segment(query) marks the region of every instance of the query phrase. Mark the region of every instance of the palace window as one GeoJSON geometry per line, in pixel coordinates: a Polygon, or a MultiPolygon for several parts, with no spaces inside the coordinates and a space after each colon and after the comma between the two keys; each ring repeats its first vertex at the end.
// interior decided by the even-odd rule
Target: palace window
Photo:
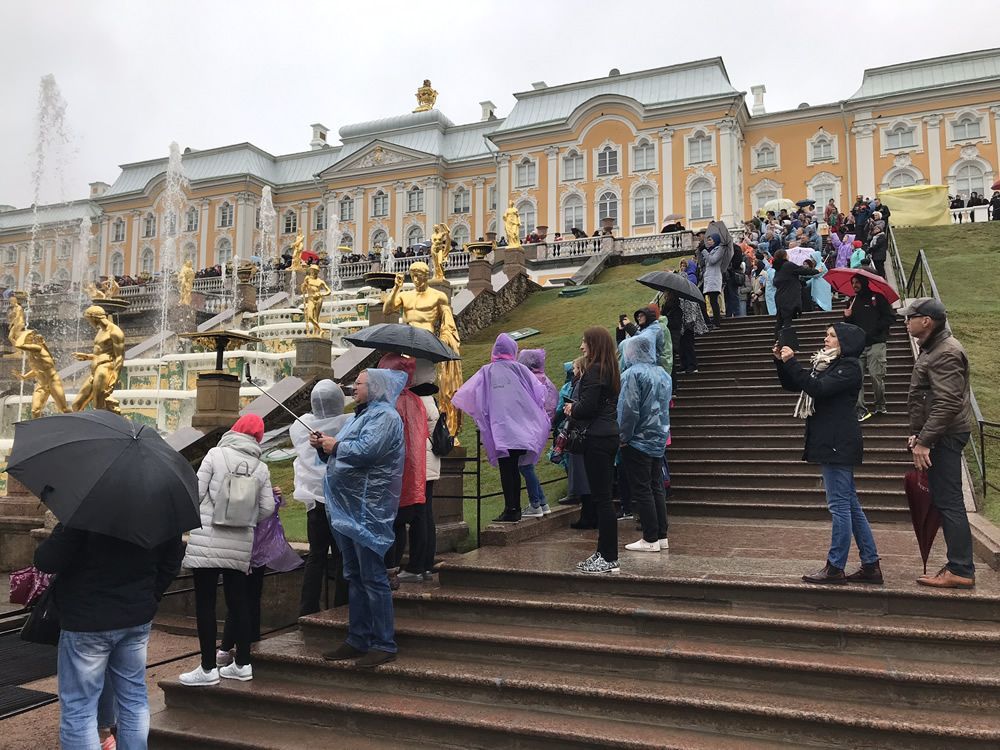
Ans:
{"type": "Polygon", "coordinates": [[[755,211],[760,211],[765,203],[771,200],[775,200],[779,197],[777,191],[764,189],[765,190],[759,190],[754,193],[754,199],[755,211]]]}
{"type": "Polygon", "coordinates": [[[223,238],[218,242],[216,257],[216,263],[222,267],[232,259],[232,244],[228,238],[223,238]]]}
{"type": "Polygon", "coordinates": [[[406,195],[407,203],[407,212],[411,213],[424,211],[424,191],[415,185],[408,190],[406,195]]]}
{"type": "Polygon", "coordinates": [[[906,171],[899,171],[890,178],[889,182],[889,186],[891,189],[911,186],[916,184],[916,180],[912,174],[906,171]]]}
{"type": "Polygon", "coordinates": [[[913,147],[916,145],[915,136],[915,128],[900,124],[886,132],[886,149],[889,150],[913,147]]]}
{"type": "Polygon", "coordinates": [[[633,157],[633,171],[649,171],[655,169],[655,148],[650,142],[643,140],[633,148],[632,159],[633,157]]]}
{"type": "Polygon", "coordinates": [[[353,249],[353,236],[348,232],[346,232],[341,235],[340,242],[340,247],[348,248],[349,249],[353,249]]]}
{"type": "Polygon", "coordinates": [[[388,234],[383,230],[379,229],[374,232],[372,236],[372,248],[378,248],[392,250],[392,248],[388,248],[388,234]]]}
{"type": "Polygon", "coordinates": [[[261,209],[258,205],[255,210],[255,217],[254,219],[255,229],[260,230],[261,228],[261,209]]]}
{"type": "Polygon", "coordinates": [[[32,262],[37,263],[41,261],[42,257],[42,248],[39,243],[35,243],[32,248],[32,262]]]}
{"type": "Polygon", "coordinates": [[[812,141],[812,161],[824,161],[833,159],[833,145],[831,139],[824,136],[820,136],[812,141]]]}
{"type": "Polygon", "coordinates": [[[326,221],[326,209],[324,205],[320,204],[313,210],[314,226],[314,231],[325,231],[327,222],[326,221]]]}
{"type": "Polygon", "coordinates": [[[980,195],[985,194],[986,186],[983,170],[976,163],[970,163],[962,166],[956,171],[955,176],[956,192],[968,199],[973,191],[980,195]]]}
{"type": "Polygon", "coordinates": [[[190,207],[186,213],[185,231],[190,232],[194,232],[198,230],[199,222],[199,210],[195,207],[190,207]]]}
{"type": "Polygon", "coordinates": [[[285,212],[283,219],[283,230],[284,234],[293,234],[297,232],[298,228],[298,218],[297,213],[293,210],[290,209],[285,212]]]}
{"type": "Polygon", "coordinates": [[[151,247],[144,248],[140,257],[140,272],[146,274],[152,274],[154,270],[154,252],[151,247]]]}
{"type": "Polygon", "coordinates": [[[516,206],[521,222],[521,229],[522,239],[535,230],[536,226],[537,216],[534,205],[528,201],[523,201],[516,206]]]}
{"type": "MultiPolygon", "coordinates": [[[[66,258],[70,257],[71,251],[71,246],[69,240],[63,240],[59,243],[58,250],[58,258],[66,258]]],[[[83,247],[82,250],[86,250],[86,247],[83,247]]]]}
{"type": "Polygon", "coordinates": [[[495,185],[491,185],[488,189],[487,194],[488,210],[496,210],[497,204],[497,189],[495,185]]]}
{"type": "Polygon", "coordinates": [[[16,247],[6,247],[4,258],[7,265],[12,265],[17,263],[18,256],[18,252],[16,247]]]}
{"type": "Polygon", "coordinates": [[[124,275],[124,255],[120,252],[116,252],[112,254],[110,264],[110,272],[112,276],[120,277],[124,275]]]}
{"type": "Polygon", "coordinates": [[[456,189],[453,195],[453,213],[460,214],[469,213],[471,208],[471,196],[468,190],[460,187],[456,189]]]}
{"type": "Polygon", "coordinates": [[[584,163],[583,156],[575,150],[572,150],[563,157],[563,179],[567,181],[584,179],[584,163]]]}
{"type": "Polygon", "coordinates": [[[768,143],[759,147],[756,151],[756,161],[755,165],[757,169],[773,168],[777,166],[777,157],[775,148],[768,143]]]}
{"type": "Polygon", "coordinates": [[[186,261],[190,260],[197,268],[197,249],[194,243],[187,243],[184,248],[183,255],[183,260],[186,261]]]}
{"type": "Polygon", "coordinates": [[[125,222],[122,218],[118,218],[113,222],[112,235],[112,242],[123,242],[125,239],[125,235],[126,229],[125,222]]]}
{"type": "Polygon", "coordinates": [[[690,208],[689,215],[692,220],[704,220],[713,218],[714,214],[714,189],[710,182],[706,179],[696,179],[691,184],[688,191],[690,202],[690,208]]]}
{"type": "Polygon", "coordinates": [[[643,186],[636,190],[632,200],[634,213],[633,216],[633,225],[637,226],[644,225],[653,225],[656,221],[656,198],[655,193],[651,187],[647,186],[643,186]]]}
{"type": "Polygon", "coordinates": [[[149,238],[154,237],[156,233],[156,218],[152,213],[148,213],[145,217],[143,223],[143,238],[149,238]]]}
{"type": "Polygon", "coordinates": [[[348,197],[344,197],[339,202],[339,207],[340,221],[354,221],[354,202],[352,198],[348,197]]]}
{"type": "Polygon", "coordinates": [[[452,232],[452,239],[456,242],[458,250],[464,250],[465,245],[470,241],[470,236],[468,228],[463,225],[457,225],[452,232]]]}
{"type": "Polygon", "coordinates": [[[606,146],[597,154],[597,175],[602,176],[618,174],[618,150],[610,146],[606,146]]]}
{"type": "Polygon", "coordinates": [[[424,238],[423,233],[423,228],[419,226],[415,225],[408,230],[406,235],[407,241],[407,249],[422,242],[424,238]]]}
{"type": "Polygon", "coordinates": [[[567,198],[564,204],[564,224],[563,232],[570,235],[573,227],[584,231],[584,207],[583,200],[580,196],[574,195],[567,198]]]}
{"type": "Polygon", "coordinates": [[[535,162],[525,156],[516,166],[515,171],[515,187],[520,188],[532,186],[536,185],[536,166],[535,162]]]}
{"type": "Polygon", "coordinates": [[[831,183],[824,183],[812,186],[810,197],[816,201],[816,206],[826,206],[829,202],[835,198],[835,185],[831,183]]]}
{"type": "Polygon", "coordinates": [[[389,211],[389,197],[383,190],[378,190],[374,195],[372,199],[372,215],[375,217],[384,217],[388,215],[389,211]]]}
{"type": "Polygon", "coordinates": [[[691,138],[687,139],[689,159],[690,164],[706,163],[712,161],[712,138],[702,131],[698,131],[691,138]]]}
{"type": "Polygon", "coordinates": [[[608,219],[613,219],[616,225],[618,224],[618,197],[612,192],[609,191],[604,193],[599,197],[598,206],[598,216],[599,222],[608,219]]]}
{"type": "Polygon", "coordinates": [[[982,134],[981,129],[981,120],[975,117],[970,114],[966,114],[953,124],[953,140],[966,140],[980,138],[982,134]]]}
{"type": "Polygon", "coordinates": [[[233,226],[234,211],[232,205],[227,201],[222,203],[219,209],[219,227],[224,228],[228,228],[233,226]]]}

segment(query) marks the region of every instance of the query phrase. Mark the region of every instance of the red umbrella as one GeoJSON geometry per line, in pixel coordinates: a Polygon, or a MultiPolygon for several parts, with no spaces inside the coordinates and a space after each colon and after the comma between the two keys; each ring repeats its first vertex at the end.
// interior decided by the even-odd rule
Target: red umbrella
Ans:
{"type": "Polygon", "coordinates": [[[911,518],[924,566],[924,574],[927,574],[927,560],[933,543],[941,524],[941,517],[938,511],[931,502],[927,471],[912,469],[905,474],[904,485],[911,514],[911,518]]]}
{"type": "Polygon", "coordinates": [[[866,278],[870,289],[884,296],[890,304],[898,300],[899,296],[884,278],[874,273],[860,269],[844,268],[835,268],[826,272],[823,277],[836,292],[848,296],[855,296],[855,292],[850,280],[855,276],[860,276],[866,278]]]}
{"type": "Polygon", "coordinates": [[[314,262],[319,260],[319,256],[315,253],[311,251],[303,251],[301,255],[302,261],[309,263],[314,262]]]}
{"type": "Polygon", "coordinates": [[[1000,180],[998,180],[992,184],[991,189],[995,191],[1000,190],[1000,180]]]}

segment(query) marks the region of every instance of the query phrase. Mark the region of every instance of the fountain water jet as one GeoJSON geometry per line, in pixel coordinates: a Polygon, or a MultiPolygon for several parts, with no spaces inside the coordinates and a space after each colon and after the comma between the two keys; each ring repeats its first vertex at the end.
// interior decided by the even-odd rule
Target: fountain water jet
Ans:
{"type": "Polygon", "coordinates": [[[186,199],[186,192],[188,181],[184,174],[180,149],[176,142],[170,142],[169,153],[164,190],[160,201],[161,211],[164,220],[163,239],[160,249],[160,273],[161,307],[159,356],[162,360],[168,323],[174,277],[180,266],[178,251],[179,224],[186,199]]]}
{"type": "Polygon", "coordinates": [[[261,251],[260,252],[261,268],[258,272],[259,285],[258,294],[263,297],[264,274],[262,265],[268,260],[276,257],[276,239],[275,230],[277,215],[273,203],[272,190],[270,186],[263,186],[260,207],[261,251]]]}

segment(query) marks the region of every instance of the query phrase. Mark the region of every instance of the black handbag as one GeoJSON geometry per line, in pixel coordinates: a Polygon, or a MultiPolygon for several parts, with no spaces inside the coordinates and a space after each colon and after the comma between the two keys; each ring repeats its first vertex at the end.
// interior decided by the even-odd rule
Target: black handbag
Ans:
{"type": "Polygon", "coordinates": [[[43,592],[34,605],[20,632],[20,638],[24,641],[46,645],[57,645],[60,637],[60,624],[54,596],[55,580],[54,578],[51,585],[43,592]]]}
{"type": "Polygon", "coordinates": [[[454,438],[449,431],[445,414],[440,413],[431,436],[431,449],[433,454],[437,456],[444,456],[449,454],[454,448],[454,438]]]}
{"type": "Polygon", "coordinates": [[[565,439],[563,442],[564,450],[574,454],[582,454],[586,446],[588,426],[568,419],[567,425],[563,429],[565,439]]]}

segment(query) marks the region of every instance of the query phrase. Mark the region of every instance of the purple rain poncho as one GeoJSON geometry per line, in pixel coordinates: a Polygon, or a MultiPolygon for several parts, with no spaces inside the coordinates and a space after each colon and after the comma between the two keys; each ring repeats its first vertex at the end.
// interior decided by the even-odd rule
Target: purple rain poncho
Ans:
{"type": "Polygon", "coordinates": [[[554,415],[558,399],[558,391],[552,382],[547,376],[544,371],[546,354],[544,349],[526,349],[520,351],[517,356],[517,361],[529,368],[545,389],[544,409],[551,422],[554,415]]]}
{"type": "Polygon", "coordinates": [[[282,498],[278,493],[274,493],[275,506],[272,515],[257,524],[254,531],[251,559],[251,568],[265,567],[280,572],[287,572],[295,569],[303,565],[303,560],[290,546],[285,537],[282,524],[279,515],[279,508],[282,503],[282,498]]]}
{"type": "Polygon", "coordinates": [[[521,465],[536,464],[549,436],[550,422],[544,411],[545,389],[528,368],[515,360],[518,345],[509,335],[502,333],[497,338],[492,351],[491,363],[480,368],[453,396],[452,403],[473,418],[479,430],[490,463],[495,466],[499,457],[507,457],[510,450],[526,450],[519,461],[521,465]]]}

